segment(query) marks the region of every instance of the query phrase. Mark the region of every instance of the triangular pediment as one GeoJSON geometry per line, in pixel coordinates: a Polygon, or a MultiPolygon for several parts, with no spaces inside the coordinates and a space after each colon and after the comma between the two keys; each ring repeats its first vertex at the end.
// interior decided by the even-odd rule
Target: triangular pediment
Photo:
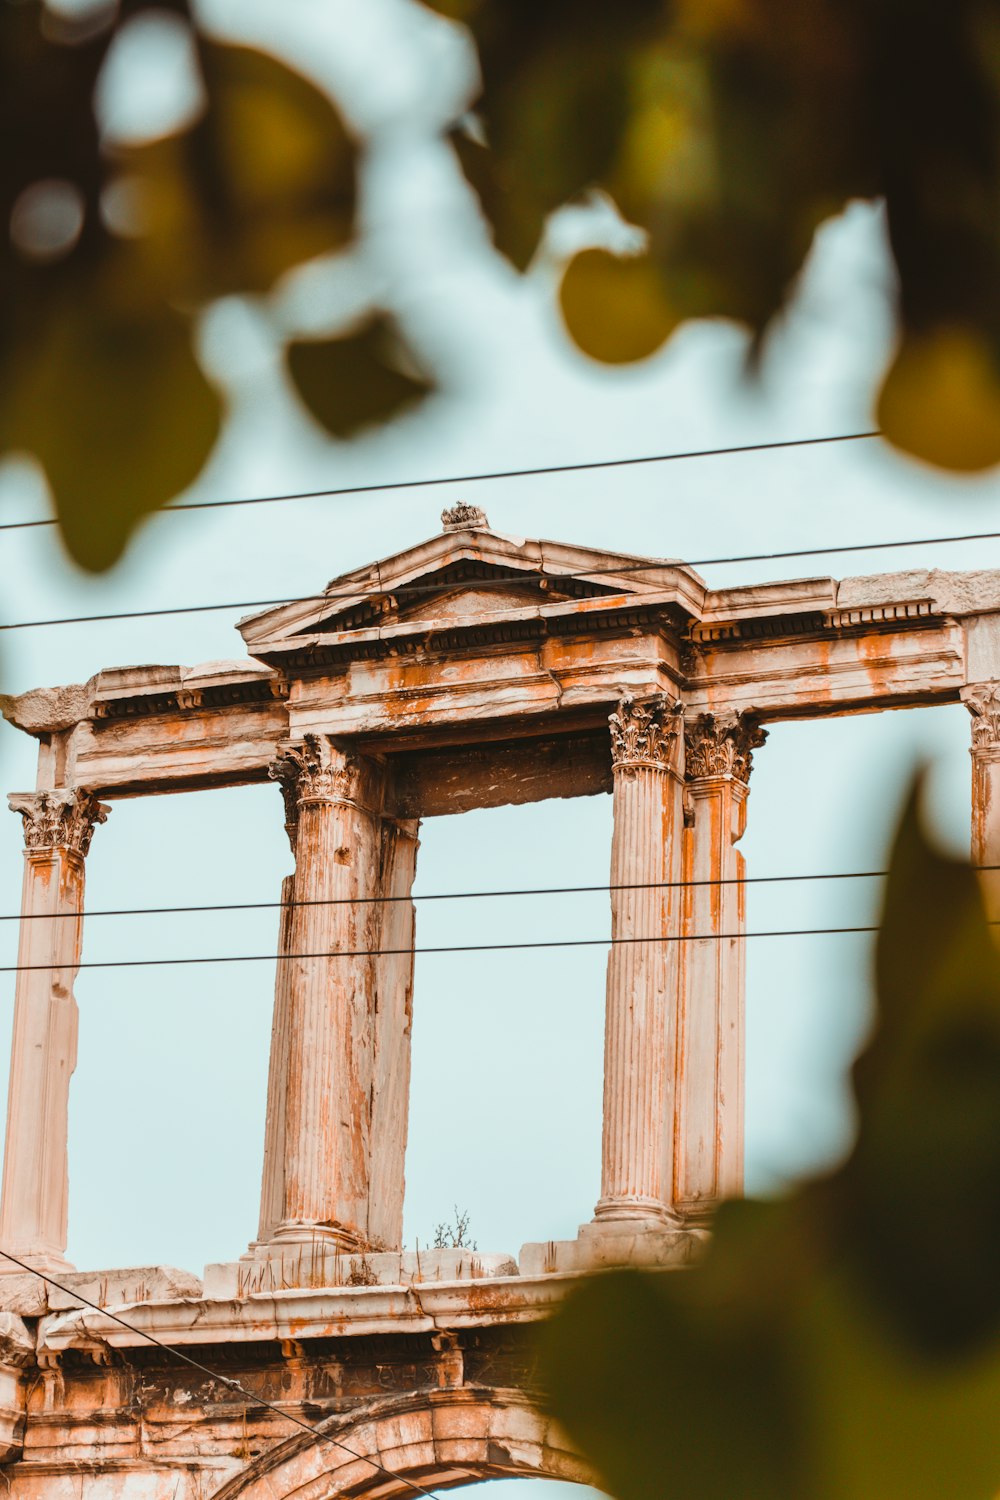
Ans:
{"type": "Polygon", "coordinates": [[[268,661],[313,646],[331,646],[419,628],[459,629],[541,610],[580,607],[581,602],[632,598],[676,589],[687,611],[696,613],[705,588],[695,573],[680,564],[540,541],[508,537],[480,525],[450,529],[427,542],[331,581],[322,593],[245,619],[239,626],[251,654],[268,661]]]}
{"type": "Polygon", "coordinates": [[[620,586],[571,577],[541,579],[534,568],[519,568],[463,557],[441,568],[401,580],[393,587],[384,587],[372,598],[344,605],[339,599],[324,617],[307,620],[292,634],[301,635],[359,630],[377,624],[384,626],[391,622],[439,621],[452,623],[490,615],[500,610],[528,607],[540,603],[617,594],[620,586]]]}

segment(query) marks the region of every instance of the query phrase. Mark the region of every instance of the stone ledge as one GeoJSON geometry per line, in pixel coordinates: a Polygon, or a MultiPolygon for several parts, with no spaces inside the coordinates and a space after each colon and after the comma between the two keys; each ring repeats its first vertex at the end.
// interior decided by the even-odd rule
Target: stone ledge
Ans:
{"type": "Polygon", "coordinates": [[[168,1344],[183,1346],[215,1343],[361,1337],[379,1334],[408,1334],[536,1321],[548,1316],[560,1301],[570,1278],[548,1275],[537,1278],[495,1277],[478,1281],[440,1282],[402,1287],[363,1286],[334,1289],[293,1289],[228,1300],[191,1299],[136,1304],[128,1310],[129,1330],[89,1309],[52,1313],[40,1322],[38,1334],[38,1351],[55,1353],[72,1348],[143,1346],[145,1332],[168,1344]]]}
{"type": "Polygon", "coordinates": [[[400,1287],[493,1279],[518,1275],[517,1259],[506,1253],[481,1253],[467,1249],[434,1249],[416,1252],[344,1252],[310,1244],[282,1246],[258,1245],[238,1262],[209,1264],[205,1269],[204,1294],[207,1299],[239,1299],[258,1294],[297,1289],[336,1289],[373,1286],[400,1287]]]}
{"type": "Polygon", "coordinates": [[[173,1301],[179,1298],[200,1298],[203,1294],[202,1281],[191,1273],[173,1267],[154,1266],[111,1270],[61,1272],[57,1278],[64,1290],[57,1288],[29,1273],[0,1276],[0,1309],[25,1317],[39,1317],[50,1311],[61,1311],[83,1307],[80,1297],[107,1307],[129,1306],[150,1302],[173,1301]]]}

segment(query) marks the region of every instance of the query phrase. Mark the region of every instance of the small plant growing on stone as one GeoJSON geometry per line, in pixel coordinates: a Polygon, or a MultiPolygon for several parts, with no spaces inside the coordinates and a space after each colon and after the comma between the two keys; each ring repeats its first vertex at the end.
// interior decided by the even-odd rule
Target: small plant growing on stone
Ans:
{"type": "Polygon", "coordinates": [[[469,1233],[470,1215],[467,1210],[460,1211],[455,1204],[453,1220],[439,1223],[435,1229],[433,1249],[462,1248],[474,1251],[478,1249],[478,1243],[471,1238],[469,1233]]]}
{"type": "Polygon", "coordinates": [[[347,1286],[370,1286],[379,1284],[379,1279],[366,1254],[363,1250],[359,1257],[351,1257],[351,1268],[346,1282],[347,1286]]]}
{"type": "Polygon", "coordinates": [[[383,1253],[387,1248],[384,1240],[378,1236],[358,1242],[359,1255],[351,1257],[349,1274],[346,1281],[348,1286],[367,1286],[379,1284],[379,1277],[368,1258],[369,1254],[383,1253]]]}

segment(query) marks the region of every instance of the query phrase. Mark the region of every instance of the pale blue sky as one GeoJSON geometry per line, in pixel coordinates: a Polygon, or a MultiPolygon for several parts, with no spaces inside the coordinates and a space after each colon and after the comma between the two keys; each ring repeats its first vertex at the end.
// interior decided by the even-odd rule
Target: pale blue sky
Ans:
{"type": "MultiPolygon", "coordinates": [[[[519,281],[491,253],[472,201],[432,129],[459,101],[468,55],[452,33],[405,0],[366,2],[240,5],[240,25],[282,44],[350,96],[355,118],[373,133],[365,176],[366,256],[301,273],[267,304],[227,303],[205,320],[204,358],[233,401],[228,429],[196,492],[219,497],[650,453],[855,430],[869,426],[872,391],[892,343],[892,289],[877,211],[858,205],[822,232],[793,313],[772,339],[760,387],[742,385],[743,335],[723,323],[683,328],[661,355],[633,371],[603,371],[573,352],[552,303],[555,249],[582,233],[579,215],[565,218],[531,276],[519,281]],[[362,311],[367,296],[386,299],[443,376],[443,391],[420,412],[344,446],[325,441],[280,382],[274,326],[315,326],[362,311]]],[[[466,497],[484,505],[496,529],[651,554],[687,557],[1000,528],[999,485],[937,477],[872,442],[478,486],[161,517],[144,527],[119,570],[95,581],[72,569],[49,530],[4,536],[5,619],[307,594],[339,572],[436,533],[441,506],[466,497]]],[[[80,1059],[72,1095],[70,1256],[82,1267],[165,1262],[193,1268],[239,1255],[255,1232],[273,965],[82,973],[80,1059]]],[[[405,1236],[425,1241],[455,1202],[469,1209],[480,1249],[515,1251],[524,1240],[571,1236],[597,1199],[604,956],[588,949],[419,958],[405,1236]]],[[[968,726],[964,710],[951,708],[775,727],[757,760],[744,845],[752,874],[878,868],[908,769],[920,754],[936,755],[935,817],[957,848],[968,843],[968,726]]],[[[751,941],[748,962],[747,1178],[755,1191],[771,1189],[843,1150],[851,1131],[843,1073],[868,1017],[868,942],[859,937],[751,941]]],[[[95,838],[87,872],[92,907],[274,899],[290,863],[277,788],[267,786],[120,804],[95,838]]],[[[600,882],[608,878],[609,798],[483,812],[424,824],[418,890],[600,882]]],[[[205,660],[241,654],[233,612],[11,633],[1,641],[6,689],[80,680],[104,665],[205,660]]],[[[423,906],[417,942],[594,935],[607,927],[606,903],[596,897],[423,906]]],[[[91,921],[85,958],[273,950],[276,915],[91,921]]],[[[875,886],[845,884],[753,889],[750,928],[866,921],[875,909],[875,886]]],[[[1000,543],[704,570],[717,583],[812,573],[852,574],[915,565],[1000,566],[1000,543]]],[[[0,885],[5,913],[19,906],[21,838],[17,819],[0,822],[0,885]]],[[[0,496],[0,520],[45,512],[31,472],[9,465],[0,496]]],[[[34,743],[3,726],[0,759],[7,789],[32,787],[34,743]]],[[[0,1050],[6,1055],[13,981],[0,983],[0,1050]]],[[[0,923],[1,961],[14,962],[17,924],[0,923]]],[[[221,21],[237,8],[215,0],[203,8],[221,21]]]]}

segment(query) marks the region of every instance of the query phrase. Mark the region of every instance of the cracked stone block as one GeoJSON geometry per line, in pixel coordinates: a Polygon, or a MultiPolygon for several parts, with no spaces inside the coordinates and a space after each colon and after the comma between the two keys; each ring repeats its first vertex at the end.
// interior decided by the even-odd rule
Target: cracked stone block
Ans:
{"type": "Polygon", "coordinates": [[[70,1310],[84,1305],[80,1297],[103,1307],[115,1307],[147,1302],[173,1301],[184,1298],[200,1298],[203,1294],[202,1280],[187,1271],[165,1266],[154,1266],[113,1270],[65,1273],[60,1279],[67,1291],[48,1287],[48,1308],[53,1311],[70,1310]]]}

